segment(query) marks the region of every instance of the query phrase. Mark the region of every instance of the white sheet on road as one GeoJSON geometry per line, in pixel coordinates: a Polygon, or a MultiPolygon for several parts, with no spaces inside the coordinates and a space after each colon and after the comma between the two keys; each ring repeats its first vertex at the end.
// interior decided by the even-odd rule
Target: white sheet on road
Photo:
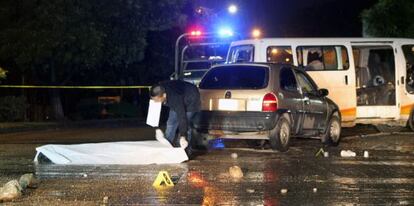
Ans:
{"type": "Polygon", "coordinates": [[[183,148],[174,148],[168,141],[163,138],[156,138],[159,140],[149,141],[123,142],[93,143],[91,144],[63,145],[47,145],[36,148],[37,153],[34,161],[37,162],[40,152],[55,164],[72,164],[76,165],[91,164],[121,164],[126,165],[137,164],[141,165],[146,164],[163,164],[180,163],[189,159],[183,148]]]}

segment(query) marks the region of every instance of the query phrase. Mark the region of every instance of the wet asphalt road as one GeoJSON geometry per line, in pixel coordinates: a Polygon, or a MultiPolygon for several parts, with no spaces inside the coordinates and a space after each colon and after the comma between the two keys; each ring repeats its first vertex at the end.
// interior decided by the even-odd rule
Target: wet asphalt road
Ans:
{"type": "Polygon", "coordinates": [[[323,148],[329,152],[329,157],[314,157],[322,145],[318,140],[308,139],[295,139],[288,153],[275,152],[269,149],[253,148],[248,146],[245,141],[226,141],[225,149],[198,152],[194,159],[186,163],[171,165],[127,166],[77,166],[35,165],[31,162],[35,154],[35,147],[47,143],[69,143],[152,139],[153,129],[129,127],[131,128],[93,128],[54,130],[5,134],[0,135],[0,183],[2,184],[27,172],[34,172],[42,180],[38,188],[27,190],[23,196],[15,201],[4,205],[103,205],[104,197],[108,197],[108,205],[157,205],[161,204],[176,205],[345,205],[414,205],[414,133],[380,134],[361,136],[361,134],[376,133],[369,129],[352,129],[338,147],[323,148]],[[177,185],[168,189],[155,189],[152,184],[159,170],[167,170],[172,176],[177,185]],[[245,177],[239,180],[230,177],[227,169],[232,166],[240,166],[245,177]],[[341,149],[349,149],[357,152],[357,157],[345,158],[339,155],[341,149]],[[366,149],[371,157],[365,159],[362,155],[366,149]],[[239,156],[235,159],[231,157],[232,152],[239,156]],[[281,189],[287,189],[287,193],[282,194],[281,189]]]}

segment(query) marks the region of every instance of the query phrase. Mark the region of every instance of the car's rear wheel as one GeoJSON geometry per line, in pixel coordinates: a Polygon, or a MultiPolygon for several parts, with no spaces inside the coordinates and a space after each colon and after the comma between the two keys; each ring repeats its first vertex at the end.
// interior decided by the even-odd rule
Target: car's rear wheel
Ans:
{"type": "Polygon", "coordinates": [[[412,132],[413,130],[414,132],[414,110],[412,111],[411,112],[411,113],[409,117],[408,124],[408,125],[412,132]]]}
{"type": "Polygon", "coordinates": [[[289,148],[289,146],[291,135],[291,126],[289,120],[284,116],[282,116],[278,121],[275,127],[270,132],[270,136],[269,138],[272,149],[277,150],[282,152],[286,152],[289,148]]]}
{"type": "Polygon", "coordinates": [[[325,132],[321,137],[321,141],[324,145],[325,144],[333,146],[337,146],[339,144],[341,132],[341,121],[339,116],[338,113],[334,113],[331,117],[327,126],[327,128],[325,132]]]}

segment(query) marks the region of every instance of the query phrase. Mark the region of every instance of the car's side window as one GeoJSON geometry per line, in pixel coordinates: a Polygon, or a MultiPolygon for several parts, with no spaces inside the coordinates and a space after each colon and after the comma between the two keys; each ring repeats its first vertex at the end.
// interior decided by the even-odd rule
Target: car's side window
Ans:
{"type": "Polygon", "coordinates": [[[316,93],[316,89],[314,85],[312,83],[310,79],[304,74],[300,72],[296,72],[296,74],[299,86],[302,88],[302,92],[306,94],[306,93],[310,94],[309,93],[315,94],[316,93]]]}
{"type": "Polygon", "coordinates": [[[291,68],[285,67],[281,69],[279,77],[280,83],[280,88],[285,91],[295,92],[299,91],[298,90],[296,79],[294,74],[291,68]]]}

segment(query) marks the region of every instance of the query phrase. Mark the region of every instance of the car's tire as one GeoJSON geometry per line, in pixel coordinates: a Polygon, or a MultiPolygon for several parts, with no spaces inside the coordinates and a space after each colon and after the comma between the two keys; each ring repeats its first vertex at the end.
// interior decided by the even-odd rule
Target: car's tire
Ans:
{"type": "Polygon", "coordinates": [[[414,132],[414,110],[412,111],[411,111],[408,122],[408,125],[407,125],[409,129],[414,132]]]}
{"type": "Polygon", "coordinates": [[[291,135],[291,125],[289,120],[285,116],[281,116],[277,122],[275,127],[270,131],[269,140],[272,149],[277,150],[281,152],[286,152],[289,148],[290,141],[291,135]]]}
{"type": "Polygon", "coordinates": [[[192,129],[192,135],[191,144],[192,148],[203,149],[207,149],[208,147],[208,141],[205,137],[205,134],[199,132],[195,129],[192,129]]]}
{"type": "Polygon", "coordinates": [[[325,132],[321,137],[321,141],[322,143],[327,145],[336,146],[338,145],[340,141],[341,129],[341,120],[338,113],[334,113],[331,117],[327,125],[326,131],[325,132]]]}

